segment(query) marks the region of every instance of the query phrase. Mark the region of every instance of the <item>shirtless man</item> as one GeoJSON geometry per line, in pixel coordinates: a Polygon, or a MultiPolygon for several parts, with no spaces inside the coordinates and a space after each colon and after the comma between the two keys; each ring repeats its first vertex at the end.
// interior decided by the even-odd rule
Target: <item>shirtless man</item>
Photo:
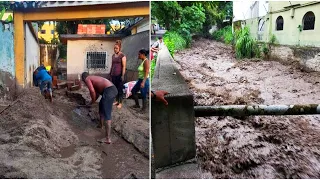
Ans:
{"type": "Polygon", "coordinates": [[[89,76],[88,72],[83,72],[82,75],[82,79],[85,83],[89,89],[92,100],[89,106],[93,104],[98,98],[100,94],[102,97],[99,103],[99,107],[100,121],[101,129],[105,124],[106,134],[106,139],[102,141],[110,145],[111,141],[110,135],[111,133],[111,116],[112,108],[114,100],[118,93],[117,88],[108,80],[102,77],[98,76],[89,76]]]}

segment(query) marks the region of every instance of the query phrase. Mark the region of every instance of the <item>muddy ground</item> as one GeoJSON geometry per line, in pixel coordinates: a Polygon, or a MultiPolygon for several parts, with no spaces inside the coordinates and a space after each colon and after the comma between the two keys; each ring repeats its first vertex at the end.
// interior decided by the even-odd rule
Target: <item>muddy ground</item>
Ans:
{"type": "MultiPolygon", "coordinates": [[[[242,118],[238,117],[202,117],[196,119],[196,135],[197,157],[203,169],[211,171],[213,178],[320,178],[320,115],[311,115],[309,116],[259,116],[242,118]]],[[[320,74],[303,72],[295,65],[284,65],[275,61],[266,61],[258,59],[240,61],[236,60],[232,48],[221,43],[204,39],[198,39],[193,42],[192,48],[176,53],[175,59],[179,68],[195,97],[195,105],[260,104],[304,104],[320,102],[320,74]]]]}
{"type": "Polygon", "coordinates": [[[114,130],[112,133],[112,138],[113,144],[110,145],[98,143],[96,139],[102,139],[104,135],[104,131],[96,128],[96,122],[92,121],[88,113],[88,109],[76,108],[77,102],[73,99],[67,98],[65,94],[65,90],[54,91],[55,98],[52,104],[41,96],[37,88],[31,88],[26,90],[18,99],[15,103],[0,114],[0,177],[3,178],[126,178],[149,178],[149,160],[133,146],[120,137],[114,130]]]}

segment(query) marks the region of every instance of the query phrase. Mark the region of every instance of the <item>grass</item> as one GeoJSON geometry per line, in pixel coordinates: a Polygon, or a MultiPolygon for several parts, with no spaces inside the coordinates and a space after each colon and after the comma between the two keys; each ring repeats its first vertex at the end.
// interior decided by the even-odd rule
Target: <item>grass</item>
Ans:
{"type": "Polygon", "coordinates": [[[150,75],[150,81],[151,83],[153,78],[156,65],[157,56],[154,56],[152,60],[151,61],[150,70],[151,68],[150,75]]]}
{"type": "Polygon", "coordinates": [[[168,49],[172,57],[173,57],[175,52],[182,49],[186,48],[187,44],[186,40],[178,33],[174,31],[167,31],[164,36],[163,38],[164,42],[168,49]]]}

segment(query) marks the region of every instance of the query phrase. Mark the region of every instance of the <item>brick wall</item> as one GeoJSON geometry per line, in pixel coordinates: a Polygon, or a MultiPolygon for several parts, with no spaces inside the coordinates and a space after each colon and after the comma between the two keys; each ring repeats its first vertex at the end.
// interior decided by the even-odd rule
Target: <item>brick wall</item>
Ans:
{"type": "Polygon", "coordinates": [[[78,24],[78,29],[77,34],[105,34],[105,25],[101,24],[103,25],[91,24],[78,24]]]}

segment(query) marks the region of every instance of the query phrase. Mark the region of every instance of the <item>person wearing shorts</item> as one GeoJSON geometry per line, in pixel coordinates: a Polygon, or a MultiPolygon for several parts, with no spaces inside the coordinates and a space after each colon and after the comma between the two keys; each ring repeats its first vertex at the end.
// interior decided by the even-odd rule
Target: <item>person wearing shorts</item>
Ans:
{"type": "Polygon", "coordinates": [[[102,97],[99,103],[100,127],[102,128],[104,123],[104,125],[106,130],[106,137],[102,142],[109,144],[111,143],[111,135],[110,137],[111,131],[111,116],[113,103],[118,93],[118,91],[114,84],[108,80],[102,77],[98,76],[90,76],[87,72],[83,72],[85,73],[82,73],[82,79],[85,83],[90,91],[90,95],[92,100],[90,104],[87,105],[92,105],[98,98],[100,94],[102,97]]]}

